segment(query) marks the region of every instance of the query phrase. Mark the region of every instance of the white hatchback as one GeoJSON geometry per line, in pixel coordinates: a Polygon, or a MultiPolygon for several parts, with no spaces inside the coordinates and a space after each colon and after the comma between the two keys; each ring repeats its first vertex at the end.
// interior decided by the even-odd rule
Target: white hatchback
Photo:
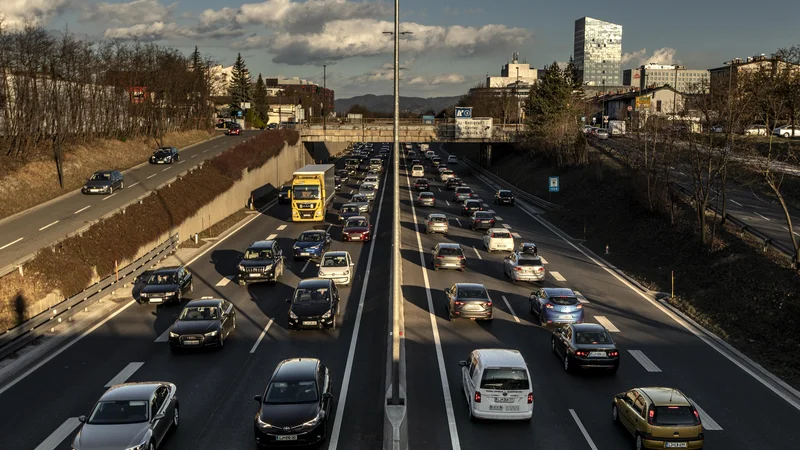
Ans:
{"type": "Polygon", "coordinates": [[[414,177],[424,177],[425,173],[424,171],[424,167],[421,165],[416,165],[412,166],[412,171],[411,176],[414,177]]]}
{"type": "Polygon", "coordinates": [[[361,184],[365,184],[369,183],[373,184],[377,187],[379,187],[379,178],[376,176],[369,175],[371,176],[366,176],[363,180],[361,184]]]}
{"type": "Polygon", "coordinates": [[[510,252],[514,250],[514,239],[508,230],[504,228],[489,228],[483,238],[484,246],[487,251],[508,251],[510,252]]]}
{"type": "Polygon", "coordinates": [[[468,403],[470,420],[481,419],[506,420],[520,420],[531,421],[534,408],[533,385],[526,362],[518,350],[500,349],[477,349],[471,352],[467,360],[459,362],[461,369],[462,390],[468,403]]]}
{"type": "Polygon", "coordinates": [[[354,264],[348,251],[330,251],[323,254],[319,265],[318,278],[332,279],[335,284],[349,286],[352,281],[352,275],[354,264]]]}

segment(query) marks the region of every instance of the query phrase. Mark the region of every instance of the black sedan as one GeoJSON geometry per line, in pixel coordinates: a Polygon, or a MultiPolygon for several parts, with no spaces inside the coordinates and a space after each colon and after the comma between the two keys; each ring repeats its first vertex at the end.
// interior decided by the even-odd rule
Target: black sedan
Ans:
{"type": "Polygon", "coordinates": [[[498,190],[494,196],[494,204],[507,204],[514,205],[515,201],[515,197],[513,192],[509,190],[498,190]]]}
{"type": "Polygon", "coordinates": [[[478,200],[467,200],[462,203],[461,214],[467,216],[471,216],[474,212],[479,211],[483,211],[482,203],[478,200]]]}
{"type": "Polygon", "coordinates": [[[453,178],[449,178],[446,182],[446,186],[448,190],[453,190],[457,187],[464,185],[464,182],[458,177],[451,177],[453,178]]]}
{"type": "Polygon", "coordinates": [[[334,188],[337,192],[341,191],[342,187],[342,178],[337,175],[335,176],[334,177],[334,188]]]}
{"type": "Polygon", "coordinates": [[[479,319],[491,321],[493,318],[493,303],[484,285],[473,283],[456,283],[445,291],[447,302],[447,309],[450,320],[460,317],[474,319],[479,319]]]}
{"type": "Polygon", "coordinates": [[[202,299],[190,301],[181,312],[169,331],[168,344],[173,351],[180,349],[191,348],[216,347],[222,348],[227,337],[236,327],[236,312],[231,303],[226,300],[209,297],[203,297],[202,299]]]}
{"type": "Polygon", "coordinates": [[[336,317],[339,313],[339,292],[332,279],[313,278],[301,280],[295,290],[293,297],[286,300],[290,305],[288,315],[288,330],[305,329],[336,329],[336,317]]]}
{"type": "Polygon", "coordinates": [[[472,230],[487,229],[493,228],[495,225],[495,219],[493,214],[487,211],[475,211],[470,218],[470,227],[472,230]]]}
{"type": "Polygon", "coordinates": [[[112,171],[97,171],[87,180],[81,190],[82,194],[103,194],[112,195],[115,189],[124,189],[124,177],[122,173],[113,169],[112,171]]]}
{"type": "Polygon", "coordinates": [[[299,237],[295,241],[293,248],[293,257],[295,260],[300,259],[319,258],[330,248],[331,242],[331,238],[330,234],[323,230],[309,230],[301,233],[299,237]]]}
{"type": "Polygon", "coordinates": [[[551,349],[563,362],[563,369],[568,372],[576,368],[587,369],[604,369],[616,374],[619,367],[620,361],[619,352],[609,333],[602,325],[593,323],[583,323],[581,324],[572,324],[557,328],[553,332],[551,339],[551,349]]]}
{"type": "Polygon", "coordinates": [[[416,191],[427,191],[431,188],[430,187],[428,180],[424,178],[420,178],[416,180],[415,181],[414,187],[416,191]]]}
{"type": "Polygon", "coordinates": [[[343,183],[348,183],[350,174],[348,170],[344,169],[340,169],[335,172],[335,175],[338,176],[343,183]]]}
{"type": "Polygon", "coordinates": [[[331,376],[329,370],[320,360],[313,358],[297,358],[281,361],[276,368],[263,394],[253,397],[260,405],[255,417],[254,430],[256,444],[260,447],[305,446],[320,444],[325,440],[333,401],[331,376]]]}
{"type": "Polygon", "coordinates": [[[162,147],[157,149],[149,159],[150,164],[172,164],[178,161],[180,156],[177,148],[173,147],[162,147]]]}
{"type": "Polygon", "coordinates": [[[340,208],[338,216],[339,222],[344,222],[348,219],[352,217],[362,215],[360,210],[359,205],[352,203],[346,203],[340,208]]]}
{"type": "Polygon", "coordinates": [[[179,303],[184,295],[193,292],[193,281],[192,274],[183,266],[172,266],[158,269],[152,272],[146,280],[145,285],[139,292],[137,300],[139,304],[159,304],[173,302],[179,303]]]}

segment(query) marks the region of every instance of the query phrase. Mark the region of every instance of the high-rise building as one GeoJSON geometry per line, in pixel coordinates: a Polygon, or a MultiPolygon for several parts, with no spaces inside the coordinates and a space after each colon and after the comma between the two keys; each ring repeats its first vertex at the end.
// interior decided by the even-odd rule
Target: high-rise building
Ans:
{"type": "Polygon", "coordinates": [[[511,61],[502,67],[500,76],[487,76],[486,88],[503,88],[518,82],[529,84],[534,84],[537,80],[537,70],[531,68],[529,64],[525,61],[520,62],[519,53],[513,53],[511,61]]]}
{"type": "Polygon", "coordinates": [[[583,84],[587,86],[622,86],[620,68],[622,53],[622,26],[588,17],[584,17],[575,21],[574,42],[574,62],[581,75],[583,84]]]}

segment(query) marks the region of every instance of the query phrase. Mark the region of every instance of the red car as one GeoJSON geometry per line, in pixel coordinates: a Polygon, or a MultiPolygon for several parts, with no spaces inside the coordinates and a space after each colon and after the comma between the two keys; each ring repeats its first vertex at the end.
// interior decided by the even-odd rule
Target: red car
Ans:
{"type": "Polygon", "coordinates": [[[233,126],[225,133],[228,135],[241,135],[241,132],[242,130],[240,126],[233,126]]]}
{"type": "Polygon", "coordinates": [[[371,241],[371,233],[372,227],[368,220],[365,216],[352,216],[344,224],[342,232],[344,241],[371,241]]]}

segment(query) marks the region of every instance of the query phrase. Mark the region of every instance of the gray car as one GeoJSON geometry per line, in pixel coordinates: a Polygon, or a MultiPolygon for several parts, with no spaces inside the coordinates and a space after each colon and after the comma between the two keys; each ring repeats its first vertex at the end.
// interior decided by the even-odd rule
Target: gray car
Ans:
{"type": "Polygon", "coordinates": [[[371,212],[371,204],[368,198],[362,193],[357,193],[359,194],[354,194],[351,198],[350,202],[347,204],[352,204],[356,205],[361,213],[367,213],[371,212]]]}
{"type": "Polygon", "coordinates": [[[444,214],[429,214],[426,219],[426,234],[437,233],[442,233],[446,235],[449,233],[449,222],[447,218],[444,214]]]}
{"type": "Polygon", "coordinates": [[[159,447],[170,429],[179,427],[179,408],[176,385],[168,382],[121,383],[113,386],[104,393],[88,416],[79,416],[83,425],[71,444],[74,450],[129,449],[153,450],[159,447]]]}
{"type": "Polygon", "coordinates": [[[370,200],[374,200],[376,195],[377,187],[374,183],[364,183],[358,188],[358,193],[366,196],[370,200]]]}

